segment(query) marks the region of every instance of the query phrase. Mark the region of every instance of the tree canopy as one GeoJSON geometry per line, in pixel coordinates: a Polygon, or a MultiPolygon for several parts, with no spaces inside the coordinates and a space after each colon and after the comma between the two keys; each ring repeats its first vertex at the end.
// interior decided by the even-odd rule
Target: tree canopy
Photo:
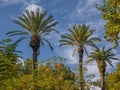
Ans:
{"type": "Polygon", "coordinates": [[[120,88],[120,63],[118,63],[116,70],[114,72],[110,73],[107,74],[107,80],[106,78],[107,85],[107,89],[110,90],[119,90],[120,88]]]}
{"type": "Polygon", "coordinates": [[[102,16],[104,20],[106,20],[105,28],[106,34],[105,38],[109,41],[110,41],[115,44],[116,44],[116,48],[118,45],[118,41],[120,38],[119,34],[120,32],[120,10],[119,5],[120,7],[120,1],[118,0],[105,0],[104,4],[102,6],[98,6],[97,4],[97,8],[102,12],[102,16]]]}

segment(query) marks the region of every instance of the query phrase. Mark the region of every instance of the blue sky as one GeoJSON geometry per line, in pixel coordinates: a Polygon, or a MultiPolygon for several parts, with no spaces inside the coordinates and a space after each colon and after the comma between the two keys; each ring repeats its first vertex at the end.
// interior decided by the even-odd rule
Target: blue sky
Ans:
{"type": "MultiPolygon", "coordinates": [[[[62,34],[68,31],[67,30],[67,29],[72,27],[73,24],[86,24],[91,25],[91,28],[97,29],[102,28],[102,32],[103,31],[103,28],[104,22],[105,21],[101,20],[101,16],[99,11],[93,7],[93,3],[94,4],[96,0],[59,0],[1,0],[0,3],[0,12],[1,10],[0,17],[0,28],[2,32],[0,34],[0,39],[2,39],[6,38],[6,32],[13,30],[23,30],[22,28],[12,22],[12,20],[17,19],[18,16],[22,15],[22,14],[26,8],[33,9],[34,9],[38,6],[39,7],[43,10],[44,10],[48,11],[48,15],[53,15],[55,20],[59,22],[59,23],[56,27],[57,30],[62,34]]],[[[59,49],[58,44],[58,40],[60,37],[60,36],[53,33],[51,35],[47,37],[52,43],[55,49],[53,52],[51,52],[47,45],[43,47],[41,47],[41,54],[39,57],[39,59],[46,58],[56,55],[59,55],[58,52],[65,47],[59,49]]],[[[32,52],[30,47],[29,46],[29,40],[26,40],[19,44],[18,49],[19,49],[24,52],[22,56],[25,58],[27,57],[31,57],[32,52]]],[[[100,36],[104,33],[101,32],[99,35],[97,32],[99,32],[100,31],[95,32],[100,36]]],[[[98,2],[96,3],[100,3],[102,2],[98,2]]],[[[13,37],[13,39],[17,39],[15,38],[13,37]]]]}
{"type": "MultiPolygon", "coordinates": [[[[102,0],[0,0],[0,31],[1,29],[0,36],[0,40],[8,37],[4,34],[7,32],[13,30],[23,30],[19,26],[13,23],[12,20],[15,19],[23,13],[26,8],[34,10],[37,7],[41,8],[41,10],[43,10],[48,11],[48,15],[53,15],[55,20],[59,22],[59,23],[56,27],[57,30],[62,34],[63,34],[66,32],[68,32],[68,28],[71,28],[73,24],[85,24],[90,25],[90,28],[95,29],[97,30],[93,36],[96,36],[102,38],[102,43],[99,43],[99,46],[105,46],[108,48],[112,45],[103,39],[103,37],[105,34],[104,26],[105,22],[102,18],[101,15],[100,11],[93,7],[94,3],[102,4],[102,0]]],[[[40,56],[38,57],[39,61],[41,59],[46,59],[53,56],[60,56],[64,57],[68,59],[68,64],[73,65],[71,64],[76,64],[78,61],[77,53],[73,58],[72,55],[73,47],[59,47],[59,43],[58,41],[60,38],[60,36],[54,33],[53,33],[46,37],[47,38],[51,41],[54,48],[54,52],[53,50],[52,52],[46,44],[45,46],[40,48],[40,52],[41,52],[40,56]]],[[[22,56],[25,58],[33,56],[32,55],[32,51],[30,47],[29,46],[29,40],[30,39],[22,41],[18,46],[18,49],[22,51],[24,51],[23,52],[22,56]]],[[[99,76],[96,65],[94,62],[93,65],[87,65],[88,69],[88,72],[86,73],[94,73],[99,76]]],[[[113,50],[113,52],[115,52],[118,58],[119,56],[120,50],[118,47],[117,50],[113,50]]],[[[88,46],[88,52],[92,51],[91,50],[90,46],[89,48],[88,46]]],[[[13,37],[13,40],[15,40],[19,37],[13,37]]],[[[108,70],[110,71],[111,69],[108,65],[108,70]]],[[[87,60],[87,58],[85,55],[84,60],[87,60]]],[[[117,62],[113,62],[114,64],[115,66],[117,62]]]]}

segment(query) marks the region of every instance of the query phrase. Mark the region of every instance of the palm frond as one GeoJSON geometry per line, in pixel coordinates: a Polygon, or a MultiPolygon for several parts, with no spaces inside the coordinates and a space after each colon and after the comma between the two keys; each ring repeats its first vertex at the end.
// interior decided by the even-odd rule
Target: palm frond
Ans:
{"type": "Polygon", "coordinates": [[[114,67],[112,63],[113,62],[107,61],[108,64],[112,67],[114,67]]]}
{"type": "Polygon", "coordinates": [[[31,30],[30,29],[26,24],[22,22],[17,20],[13,20],[13,22],[17,24],[23,28],[27,30],[31,30]]]}
{"type": "Polygon", "coordinates": [[[92,47],[97,48],[97,46],[93,43],[95,42],[90,41],[86,41],[85,44],[92,47]]]}
{"type": "Polygon", "coordinates": [[[115,57],[115,54],[111,52],[112,48],[105,50],[105,47],[102,48],[101,51],[98,47],[94,49],[92,53],[89,54],[89,58],[97,61],[102,60],[107,63],[113,67],[112,62],[112,60],[119,60],[119,59],[115,57]]]}
{"type": "Polygon", "coordinates": [[[61,38],[64,39],[72,41],[71,42],[75,40],[70,36],[72,35],[69,34],[64,34],[66,35],[62,35],[61,38]]]}
{"type": "Polygon", "coordinates": [[[54,33],[60,34],[59,31],[58,31],[53,28],[50,28],[43,30],[40,32],[38,33],[42,36],[43,35],[47,35],[51,32],[56,32],[54,33]]]}
{"type": "MultiPolygon", "coordinates": [[[[56,21],[54,21],[53,16],[49,16],[46,18],[41,20],[43,21],[40,23],[38,29],[37,27],[37,32],[43,33],[49,30],[51,30],[51,31],[56,29],[50,29],[52,28],[58,24],[58,22],[56,21]]],[[[46,15],[46,14],[45,13],[45,15],[46,15]]],[[[43,17],[44,17],[44,16],[43,15],[43,17]]]]}
{"type": "Polygon", "coordinates": [[[17,45],[19,43],[23,40],[29,37],[22,37],[20,38],[13,43],[13,45],[17,45]]]}
{"type": "Polygon", "coordinates": [[[40,43],[43,47],[44,46],[44,42],[41,38],[40,43]]]}
{"type": "Polygon", "coordinates": [[[25,10],[25,11],[24,15],[27,16],[30,21],[32,21],[31,14],[29,10],[25,10]]]}
{"type": "Polygon", "coordinates": [[[95,37],[90,39],[87,41],[96,42],[100,42],[101,40],[102,39],[98,38],[95,37]]]}
{"type": "Polygon", "coordinates": [[[54,50],[51,44],[47,39],[43,39],[49,46],[51,50],[54,50]]]}
{"type": "Polygon", "coordinates": [[[95,60],[93,59],[88,59],[86,62],[87,64],[95,60]]]}
{"type": "Polygon", "coordinates": [[[72,56],[74,56],[74,55],[77,50],[77,49],[76,47],[73,51],[72,56]]]}
{"type": "Polygon", "coordinates": [[[6,33],[8,36],[12,36],[19,35],[28,35],[29,36],[30,35],[29,32],[20,31],[18,30],[13,30],[15,31],[10,31],[6,33]]]}
{"type": "Polygon", "coordinates": [[[112,57],[108,59],[115,60],[120,60],[119,58],[116,58],[112,57]]]}
{"type": "Polygon", "coordinates": [[[88,53],[86,47],[84,45],[84,50],[87,56],[88,56],[88,53]]]}
{"type": "Polygon", "coordinates": [[[69,40],[59,40],[59,42],[66,43],[66,42],[69,43],[73,43],[69,40]]]}
{"type": "Polygon", "coordinates": [[[59,23],[57,22],[52,22],[52,23],[48,25],[41,30],[45,31],[49,29],[50,29],[52,30],[50,31],[54,30],[57,31],[55,29],[51,29],[53,27],[57,25],[59,23]]]}
{"type": "MultiPolygon", "coordinates": [[[[26,15],[23,14],[22,18],[21,15],[19,18],[18,16],[18,20],[14,20],[12,21],[17,21],[25,25],[26,28],[24,29],[28,30],[26,29],[31,30],[32,26],[31,28],[31,22],[26,15]]],[[[17,24],[18,23],[14,22],[15,23],[17,24]]],[[[18,24],[18,25],[19,25],[20,24],[18,24]]]]}
{"type": "Polygon", "coordinates": [[[73,44],[69,43],[65,42],[66,43],[62,43],[58,46],[69,46],[70,45],[71,46],[73,44]]]}

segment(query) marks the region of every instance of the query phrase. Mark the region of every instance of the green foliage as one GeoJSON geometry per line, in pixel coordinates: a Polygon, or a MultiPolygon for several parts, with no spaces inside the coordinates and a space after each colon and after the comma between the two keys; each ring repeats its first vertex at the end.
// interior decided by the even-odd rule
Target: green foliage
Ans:
{"type": "Polygon", "coordinates": [[[106,77],[107,77],[106,81],[107,79],[107,89],[110,90],[119,90],[120,88],[120,62],[117,66],[117,69],[115,70],[116,71],[108,74],[107,75],[106,77]]]}
{"type": "Polygon", "coordinates": [[[17,42],[16,44],[11,42],[13,41],[10,39],[4,39],[6,40],[2,40],[0,43],[0,87],[6,85],[6,82],[3,81],[6,80],[13,78],[11,77],[18,77],[20,72],[21,64],[19,60],[18,61],[18,57],[19,57],[17,53],[20,52],[16,50],[16,46],[17,42]]]}
{"type": "Polygon", "coordinates": [[[100,86],[100,80],[96,79],[98,80],[94,80],[95,76],[95,74],[90,74],[86,76],[86,85],[85,83],[86,90],[90,90],[91,86],[101,87],[100,86]]]}
{"type": "Polygon", "coordinates": [[[33,65],[32,67],[33,64],[32,59],[28,58],[24,61],[24,67],[23,65],[22,70],[23,74],[32,74],[32,69],[33,65]]]}
{"type": "MultiPolygon", "coordinates": [[[[36,76],[34,76],[34,71],[32,69],[32,60],[29,58],[24,61],[24,65],[21,66],[22,70],[18,73],[20,73],[20,76],[18,77],[13,77],[9,79],[6,79],[2,80],[1,89],[6,90],[37,90],[35,89],[40,90],[77,90],[77,84],[75,84],[76,78],[76,74],[71,71],[68,67],[63,64],[63,62],[58,62],[58,61],[63,59],[59,57],[58,57],[54,57],[50,59],[56,60],[53,63],[53,61],[49,59],[48,58],[49,62],[44,61],[43,64],[41,63],[38,64],[39,67],[37,71],[36,72],[36,76]]],[[[64,62],[64,59],[63,60],[64,62]]]]}
{"type": "MultiPolygon", "coordinates": [[[[70,34],[65,34],[60,37],[62,38],[60,41],[60,46],[67,45],[74,46],[78,47],[74,50],[73,55],[78,50],[80,62],[79,63],[79,69],[80,73],[73,73],[70,69],[69,67],[65,66],[64,62],[66,59],[59,57],[55,57],[42,61],[38,63],[37,60],[38,51],[40,46],[45,44],[46,43],[48,44],[51,50],[53,50],[53,47],[52,47],[50,42],[46,39],[46,35],[49,35],[50,32],[54,31],[58,33],[54,28],[58,23],[59,22],[54,21],[53,16],[47,16],[47,12],[39,12],[39,8],[38,10],[37,8],[35,12],[26,10],[21,17],[20,15],[17,20],[12,21],[22,27],[25,31],[17,30],[11,31],[6,34],[10,36],[20,35],[22,36],[21,38],[13,43],[11,39],[7,39],[0,41],[0,90],[78,90],[78,87],[80,87],[80,84],[78,83],[78,79],[80,79],[81,87],[85,85],[85,90],[90,90],[90,86],[92,85],[96,86],[100,86],[100,80],[94,81],[91,80],[95,77],[94,76],[93,74],[89,75],[85,78],[86,84],[82,84],[84,83],[83,76],[83,61],[82,61],[84,50],[87,54],[86,46],[92,46],[96,48],[90,53],[89,58],[90,56],[90,61],[96,60],[97,64],[100,74],[100,76],[103,76],[102,79],[105,78],[106,67],[107,63],[113,66],[111,60],[118,60],[118,58],[113,57],[115,56],[110,49],[105,50],[105,48],[100,49],[93,43],[101,41],[100,40],[100,39],[95,37],[91,37],[93,34],[95,30],[89,29],[89,26],[83,25],[76,25],[74,24],[72,29],[68,29],[69,33],[70,34]],[[34,54],[33,52],[34,59],[28,58],[24,61],[24,64],[19,60],[18,59],[20,51],[16,51],[17,44],[24,39],[29,37],[31,38],[30,42],[30,46],[32,47],[34,54]],[[38,70],[33,70],[34,65],[38,66],[38,70]]],[[[107,21],[105,25],[106,34],[105,38],[109,41],[114,42],[117,48],[118,44],[120,28],[120,1],[118,0],[105,0],[105,3],[101,6],[96,5],[97,8],[102,11],[102,13],[103,19],[107,21]]],[[[116,71],[107,75],[107,85],[106,85],[108,90],[119,90],[120,86],[120,64],[118,64],[116,71]]]]}
{"type": "Polygon", "coordinates": [[[109,41],[113,42],[113,43],[117,45],[114,47],[117,47],[118,45],[117,39],[118,41],[120,37],[119,38],[120,28],[119,30],[120,26],[120,7],[119,9],[120,4],[120,0],[105,0],[104,4],[101,6],[99,8],[98,4],[97,7],[101,12],[102,10],[102,15],[103,19],[107,21],[105,25],[106,34],[105,38],[109,41]]]}
{"type": "Polygon", "coordinates": [[[2,78],[3,80],[3,76],[5,78],[10,78],[10,75],[11,77],[13,73],[14,73],[16,72],[12,72],[14,71],[18,72],[19,71],[16,66],[18,64],[16,64],[18,61],[18,57],[17,52],[18,52],[20,51],[16,51],[16,45],[15,44],[11,44],[11,39],[4,39],[6,40],[2,40],[0,46],[0,74],[2,75],[0,75],[2,78]],[[12,68],[15,67],[17,68],[12,68]]]}

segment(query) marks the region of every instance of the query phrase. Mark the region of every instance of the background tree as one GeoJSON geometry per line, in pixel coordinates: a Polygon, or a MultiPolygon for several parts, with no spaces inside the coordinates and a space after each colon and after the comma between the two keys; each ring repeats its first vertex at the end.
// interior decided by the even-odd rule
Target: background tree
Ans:
{"type": "Polygon", "coordinates": [[[67,33],[61,36],[62,39],[59,41],[61,42],[60,46],[66,45],[75,46],[77,47],[77,49],[79,56],[79,69],[80,81],[79,79],[80,83],[80,87],[81,89],[79,90],[84,90],[84,86],[83,71],[83,56],[84,50],[87,52],[85,45],[86,47],[86,45],[91,46],[95,46],[94,42],[97,42],[101,40],[97,38],[96,37],[92,38],[89,37],[92,36],[92,35],[95,30],[93,30],[89,29],[89,26],[84,25],[80,25],[76,26],[78,25],[73,25],[73,29],[68,29],[70,33],[71,34],[67,34],[67,33]]]}
{"type": "Polygon", "coordinates": [[[115,54],[112,53],[112,49],[111,48],[106,50],[105,51],[105,47],[101,48],[103,49],[101,50],[97,47],[93,50],[94,51],[90,53],[89,56],[90,60],[89,58],[88,62],[95,61],[96,61],[97,65],[100,75],[100,82],[101,90],[105,90],[105,75],[107,63],[111,65],[112,66],[113,66],[112,63],[111,59],[112,60],[118,60],[118,58],[115,58],[115,54]]]}
{"type": "Polygon", "coordinates": [[[118,45],[118,41],[120,37],[119,38],[120,28],[119,30],[120,26],[120,7],[119,9],[120,4],[120,0],[105,0],[104,4],[101,6],[96,5],[97,8],[102,12],[102,16],[104,20],[106,20],[105,28],[106,32],[106,36],[105,37],[107,40],[112,42],[115,43],[116,47],[115,45],[116,48],[118,45]]]}
{"type": "Polygon", "coordinates": [[[32,74],[33,69],[32,68],[33,62],[32,64],[32,59],[31,58],[27,58],[24,62],[24,67],[23,65],[22,70],[23,74],[32,74]]]}
{"type": "MultiPolygon", "coordinates": [[[[32,77],[33,73],[31,70],[31,73],[27,73],[29,72],[27,71],[22,70],[25,72],[28,72],[23,74],[18,77],[13,77],[10,79],[3,80],[3,82],[7,85],[3,88],[2,86],[0,89],[5,90],[25,90],[23,89],[30,90],[35,90],[35,87],[33,86],[36,86],[38,90],[78,90],[78,86],[77,88],[75,81],[76,81],[75,73],[72,72],[69,67],[68,67],[63,63],[65,62],[57,62],[59,61],[57,59],[60,59],[58,58],[55,59],[57,60],[58,61],[51,62],[46,62],[46,59],[43,63],[39,63],[38,72],[37,71],[38,75],[38,76],[35,77],[37,78],[32,77]]],[[[27,58],[27,62],[31,62],[30,58],[29,61],[27,58]]],[[[29,68],[27,67],[21,66],[26,70],[25,68],[29,68]]]]}
{"type": "Polygon", "coordinates": [[[18,53],[21,52],[16,50],[16,45],[18,41],[13,43],[12,44],[12,40],[10,39],[5,39],[1,41],[0,42],[0,87],[5,87],[6,85],[6,83],[2,81],[10,79],[14,77],[19,77],[21,68],[21,63],[19,59],[18,60],[19,56],[18,53]]]}
{"type": "Polygon", "coordinates": [[[106,77],[107,77],[106,82],[107,80],[107,89],[110,90],[119,90],[120,88],[120,63],[118,63],[117,67],[115,71],[116,72],[108,73],[106,77]]]}
{"type": "Polygon", "coordinates": [[[43,45],[45,40],[46,44],[47,42],[48,44],[52,50],[53,50],[53,49],[50,43],[45,37],[47,35],[51,32],[53,31],[57,31],[53,28],[57,23],[58,25],[58,22],[54,21],[53,16],[46,16],[47,14],[47,12],[41,12],[41,14],[38,8],[37,8],[35,12],[26,10],[23,14],[23,15],[18,17],[18,20],[14,20],[14,23],[18,24],[20,26],[26,30],[24,31],[16,30],[8,32],[7,34],[10,36],[18,35],[22,35],[23,37],[21,38],[26,38],[26,36],[29,36],[30,38],[30,42],[29,44],[33,51],[33,69],[36,69],[37,67],[37,62],[38,50],[41,44],[43,45]]]}

